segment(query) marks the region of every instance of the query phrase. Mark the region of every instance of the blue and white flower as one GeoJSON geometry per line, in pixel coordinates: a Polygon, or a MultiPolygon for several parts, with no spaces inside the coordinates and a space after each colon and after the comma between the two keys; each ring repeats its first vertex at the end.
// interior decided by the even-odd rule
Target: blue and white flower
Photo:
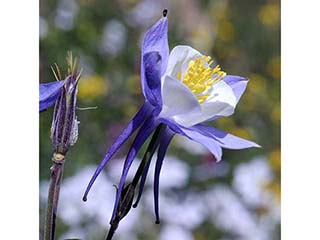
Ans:
{"type": "Polygon", "coordinates": [[[212,153],[217,161],[221,161],[222,153],[222,148],[233,149],[241,149],[260,146],[255,143],[203,124],[204,122],[232,115],[236,106],[248,83],[248,79],[237,76],[227,75],[218,65],[214,66],[210,57],[203,54],[189,46],[176,46],[169,54],[167,31],[168,33],[168,20],[165,13],[164,16],[147,31],[142,42],[141,67],[141,83],[145,101],[143,105],[117,139],[109,149],[93,175],[87,188],[83,199],[86,200],[87,195],[95,180],[110,159],[134,132],[138,131],[124,163],[122,174],[118,188],[112,219],[114,218],[117,211],[128,172],[133,161],[143,144],[159,125],[164,126],[165,130],[161,131],[155,168],[154,187],[155,210],[157,221],[159,221],[158,203],[159,177],[162,164],[168,145],[175,134],[179,134],[203,145],[212,153]]]}

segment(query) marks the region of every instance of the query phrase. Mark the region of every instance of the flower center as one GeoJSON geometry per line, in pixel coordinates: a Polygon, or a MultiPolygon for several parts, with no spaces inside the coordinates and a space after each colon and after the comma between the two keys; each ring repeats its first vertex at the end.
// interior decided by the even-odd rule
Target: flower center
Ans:
{"type": "MultiPolygon", "coordinates": [[[[204,102],[210,95],[208,92],[211,88],[213,84],[223,79],[226,75],[226,73],[222,71],[219,65],[215,66],[213,69],[210,67],[213,63],[210,56],[202,56],[198,58],[190,61],[187,72],[184,74],[182,82],[186,85],[197,98],[197,99],[200,104],[204,102]]],[[[179,72],[177,77],[181,81],[181,72],[179,72]]]]}

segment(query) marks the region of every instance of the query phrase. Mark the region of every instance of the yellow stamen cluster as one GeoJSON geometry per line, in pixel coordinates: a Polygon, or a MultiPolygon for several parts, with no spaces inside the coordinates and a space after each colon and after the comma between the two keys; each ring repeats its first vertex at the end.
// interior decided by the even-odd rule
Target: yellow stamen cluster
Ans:
{"type": "MultiPolygon", "coordinates": [[[[210,67],[213,63],[210,56],[202,56],[198,58],[189,62],[189,66],[187,72],[184,74],[182,82],[188,87],[197,98],[199,103],[203,103],[210,95],[205,93],[211,88],[213,84],[221,80],[227,74],[221,70],[218,64],[213,69],[210,67]]],[[[181,73],[179,72],[177,77],[181,81],[181,73]]]]}

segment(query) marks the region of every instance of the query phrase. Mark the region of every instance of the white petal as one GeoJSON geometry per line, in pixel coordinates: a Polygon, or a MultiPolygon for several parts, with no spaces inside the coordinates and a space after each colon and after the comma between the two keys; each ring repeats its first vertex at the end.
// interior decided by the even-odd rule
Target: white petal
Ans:
{"type": "Polygon", "coordinates": [[[163,107],[159,117],[167,118],[171,118],[173,116],[183,114],[187,115],[191,114],[200,110],[200,106],[196,98],[188,88],[181,82],[169,76],[165,76],[163,79],[162,94],[163,107]]]}
{"type": "Polygon", "coordinates": [[[181,125],[188,127],[205,121],[215,116],[228,116],[233,114],[236,104],[236,98],[231,88],[223,81],[219,81],[218,83],[214,84],[210,94],[212,95],[202,104],[200,104],[201,110],[197,112],[187,114],[183,114],[174,117],[174,120],[181,125]]]}
{"type": "Polygon", "coordinates": [[[168,64],[166,73],[164,74],[170,76],[174,78],[177,78],[178,73],[181,72],[183,77],[183,74],[187,71],[189,64],[190,61],[200,57],[202,56],[202,54],[196,50],[189,46],[180,45],[173,48],[169,56],[168,64]]]}
{"type": "Polygon", "coordinates": [[[220,81],[214,84],[209,92],[210,96],[208,98],[204,103],[221,102],[225,102],[234,107],[235,107],[237,102],[236,97],[232,89],[228,84],[223,81],[220,81]]]}

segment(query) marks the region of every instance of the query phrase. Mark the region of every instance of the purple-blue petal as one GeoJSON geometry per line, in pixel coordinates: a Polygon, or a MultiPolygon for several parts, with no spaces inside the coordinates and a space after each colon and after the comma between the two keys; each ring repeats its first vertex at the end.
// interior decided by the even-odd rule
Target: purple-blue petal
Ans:
{"type": "Polygon", "coordinates": [[[62,81],[58,81],[47,83],[43,83],[39,84],[39,111],[41,112],[45,110],[51,106],[55,104],[56,101],[59,97],[61,93],[61,90],[64,85],[66,81],[64,80],[60,80],[62,81]]]}
{"type": "Polygon", "coordinates": [[[208,136],[211,137],[216,140],[221,147],[229,149],[242,149],[254,147],[261,147],[261,146],[253,142],[233,135],[220,130],[213,127],[200,124],[196,125],[191,128],[196,129],[203,134],[208,136]]]}
{"type": "Polygon", "coordinates": [[[144,168],[142,173],[140,182],[139,187],[138,195],[136,200],[134,204],[132,205],[135,207],[137,206],[141,198],[145,184],[146,178],[150,167],[151,161],[148,161],[145,167],[144,168]]]}
{"type": "Polygon", "coordinates": [[[132,144],[128,153],[124,164],[122,173],[120,181],[118,188],[116,199],[113,211],[112,218],[113,219],[117,211],[120,200],[121,193],[123,189],[129,169],[132,163],[138,152],[142,146],[149,136],[157,126],[158,125],[158,121],[152,116],[147,119],[139,130],[132,144]]]}
{"type": "Polygon", "coordinates": [[[217,161],[220,161],[222,156],[222,150],[220,145],[217,141],[217,140],[212,137],[211,136],[196,128],[192,127],[184,127],[174,122],[167,119],[160,119],[160,121],[168,125],[172,131],[173,131],[192,140],[201,144],[209,150],[214,156],[217,161]]]}
{"type": "Polygon", "coordinates": [[[248,81],[248,79],[243,77],[231,75],[228,75],[224,77],[223,81],[225,81],[232,89],[236,97],[237,102],[239,101],[246,88],[248,81]]]}
{"type": "Polygon", "coordinates": [[[155,167],[154,182],[154,203],[156,219],[156,223],[160,223],[159,210],[159,179],[163,161],[168,147],[175,133],[168,128],[166,128],[165,131],[161,137],[160,142],[160,144],[157,155],[157,159],[155,167]]]}
{"type": "Polygon", "coordinates": [[[161,87],[161,63],[162,61],[159,52],[147,52],[143,57],[144,71],[145,69],[144,75],[145,73],[145,93],[146,97],[151,104],[155,106],[162,106],[161,87]]]}
{"type": "MultiPolygon", "coordinates": [[[[160,81],[162,79],[158,77],[159,71],[161,76],[165,73],[168,61],[169,53],[168,38],[167,34],[168,30],[168,21],[167,17],[163,17],[152,26],[146,33],[144,37],[142,42],[141,63],[141,76],[142,90],[145,97],[154,104],[154,101],[149,99],[150,95],[148,92],[151,84],[157,88],[161,87],[160,81]],[[148,73],[149,70],[146,69],[146,65],[147,66],[152,69],[157,69],[156,77],[148,78],[151,76],[148,73]],[[150,67],[150,65],[157,65],[154,67],[150,67]],[[153,52],[152,56],[148,54],[153,52]]],[[[161,89],[157,90],[161,93],[161,89]]]]}
{"type": "Polygon", "coordinates": [[[167,65],[169,54],[168,37],[167,32],[168,34],[168,21],[167,17],[163,17],[148,30],[145,35],[142,44],[142,58],[146,53],[151,52],[159,52],[160,55],[162,59],[161,68],[161,76],[165,73],[167,65]]]}
{"type": "Polygon", "coordinates": [[[182,130],[181,131],[181,126],[176,123],[173,121],[169,119],[164,118],[160,118],[159,120],[160,122],[165,124],[170,127],[171,130],[178,134],[183,135],[181,136],[186,136],[182,130]]]}
{"type": "Polygon", "coordinates": [[[222,156],[222,151],[221,147],[216,140],[205,135],[200,132],[190,128],[183,128],[183,131],[188,138],[201,144],[209,150],[214,156],[216,160],[216,161],[220,161],[222,156]]]}
{"type": "Polygon", "coordinates": [[[118,150],[123,144],[141,125],[152,113],[152,108],[150,104],[148,103],[144,103],[144,104],[129,123],[125,129],[122,132],[117,139],[109,149],[106,154],[104,158],[100,163],[90,181],[86,189],[85,193],[82,200],[86,201],[87,197],[88,194],[94,182],[105,166],[111,158],[118,150]]]}

